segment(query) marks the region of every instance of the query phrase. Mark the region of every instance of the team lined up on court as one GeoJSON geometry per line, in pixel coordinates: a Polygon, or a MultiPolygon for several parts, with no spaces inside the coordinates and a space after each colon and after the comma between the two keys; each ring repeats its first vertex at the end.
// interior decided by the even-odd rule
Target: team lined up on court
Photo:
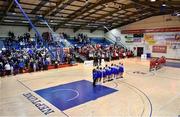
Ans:
{"type": "Polygon", "coordinates": [[[92,72],[93,80],[93,86],[96,86],[97,84],[101,84],[102,82],[105,83],[116,79],[123,78],[124,68],[123,64],[121,63],[118,64],[120,65],[112,64],[111,65],[111,66],[106,65],[106,66],[102,68],[103,67],[97,67],[95,70],[94,68],[92,72]]]}
{"type": "Polygon", "coordinates": [[[163,64],[164,66],[166,63],[166,59],[163,55],[162,57],[158,58],[151,59],[150,62],[150,66],[149,71],[157,70],[161,68],[163,64]]]}

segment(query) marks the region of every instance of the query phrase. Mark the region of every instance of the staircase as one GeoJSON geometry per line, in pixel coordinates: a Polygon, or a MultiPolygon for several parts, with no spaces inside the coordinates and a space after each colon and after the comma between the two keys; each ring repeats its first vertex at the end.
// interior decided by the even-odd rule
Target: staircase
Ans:
{"type": "Polygon", "coordinates": [[[4,46],[4,44],[3,40],[0,40],[0,48],[1,50],[4,46]]]}
{"type": "Polygon", "coordinates": [[[128,49],[127,48],[123,43],[124,42],[122,42],[120,37],[115,37],[117,36],[113,37],[116,39],[111,39],[111,38],[106,36],[105,38],[114,44],[116,44],[124,48],[124,49],[128,49]],[[115,40],[116,40],[116,41],[115,42],[115,40]]]}
{"type": "Polygon", "coordinates": [[[87,60],[87,58],[82,55],[81,55],[78,53],[74,51],[72,53],[74,54],[76,58],[80,59],[80,62],[83,62],[87,60]]]}
{"type": "Polygon", "coordinates": [[[105,39],[106,37],[109,41],[113,42],[113,43],[121,46],[125,49],[127,49],[127,48],[123,43],[121,40],[121,37],[119,36],[117,36],[110,31],[105,25],[104,27],[108,32],[111,36],[108,37],[106,34],[105,39]]]}

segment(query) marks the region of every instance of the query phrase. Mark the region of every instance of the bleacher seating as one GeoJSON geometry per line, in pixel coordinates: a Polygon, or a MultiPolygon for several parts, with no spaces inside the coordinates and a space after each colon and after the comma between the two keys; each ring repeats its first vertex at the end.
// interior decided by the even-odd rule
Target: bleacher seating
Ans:
{"type": "MultiPolygon", "coordinates": [[[[1,40],[3,45],[4,45],[1,52],[0,53],[0,76],[8,75],[12,74],[17,75],[15,74],[21,73],[37,71],[46,70],[52,68],[57,68],[62,67],[58,65],[63,65],[63,64],[67,65],[71,65],[75,63],[73,54],[69,51],[64,51],[64,47],[63,49],[62,46],[65,47],[65,42],[67,41],[56,41],[58,42],[52,41],[48,41],[44,40],[40,41],[40,40],[35,41],[35,39],[31,39],[30,36],[31,35],[27,36],[28,35],[27,33],[22,36],[18,37],[9,35],[5,40],[1,40]],[[36,44],[37,41],[37,46],[36,44]]],[[[12,32],[10,34],[14,35],[12,32]]]]}
{"type": "Polygon", "coordinates": [[[91,42],[91,43],[98,44],[99,44],[103,46],[113,44],[113,43],[108,40],[108,39],[100,37],[92,37],[90,38],[91,42]]]}

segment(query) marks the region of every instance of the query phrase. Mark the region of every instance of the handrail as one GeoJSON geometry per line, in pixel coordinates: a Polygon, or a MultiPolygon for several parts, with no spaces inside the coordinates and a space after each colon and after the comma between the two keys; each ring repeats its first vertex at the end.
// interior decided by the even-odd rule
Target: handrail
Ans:
{"type": "MultiPolygon", "coordinates": [[[[66,40],[68,39],[64,39],[60,38],[59,34],[55,32],[53,30],[45,19],[40,17],[41,19],[39,20],[42,20],[46,25],[52,34],[54,36],[56,34],[57,35],[58,34],[59,40],[57,41],[62,42],[68,47],[73,47],[72,44],[71,45],[69,41],[66,40]]],[[[53,38],[54,38],[54,37],[53,37],[53,38]]]]}
{"type": "MultiPolygon", "coordinates": [[[[118,37],[113,34],[105,25],[104,27],[116,40],[115,42],[112,38],[111,40],[113,40],[116,44],[118,37]]],[[[122,40],[118,40],[118,43],[119,41],[121,45],[125,48],[128,48],[120,41],[122,40]]],[[[120,38],[120,37],[119,36],[119,38],[120,38]]],[[[109,39],[109,38],[108,37],[108,39],[109,39]]]]}
{"type": "MultiPolygon", "coordinates": [[[[19,0],[14,0],[14,1],[19,8],[22,13],[26,19],[26,21],[27,19],[29,23],[32,28],[35,32],[36,34],[45,45],[45,46],[48,50],[50,53],[52,58],[55,58],[54,54],[52,52],[46,44],[42,36],[38,30],[36,28],[30,19],[21,6],[18,1],[19,0]]],[[[35,40],[36,42],[36,47],[37,45],[37,39],[35,40]]]]}

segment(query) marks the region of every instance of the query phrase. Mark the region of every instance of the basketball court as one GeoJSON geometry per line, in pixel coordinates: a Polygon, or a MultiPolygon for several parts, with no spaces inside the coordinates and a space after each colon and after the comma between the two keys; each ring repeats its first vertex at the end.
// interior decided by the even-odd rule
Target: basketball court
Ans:
{"type": "MultiPolygon", "coordinates": [[[[0,80],[1,85],[0,92],[1,96],[0,101],[0,116],[42,116],[46,115],[51,116],[62,116],[66,117],[77,116],[124,116],[129,117],[133,116],[142,117],[153,117],[157,116],[162,117],[168,116],[169,117],[178,117],[180,114],[180,69],[176,67],[169,66],[165,66],[157,71],[149,72],[149,60],[143,60],[143,61],[138,58],[121,59],[120,61],[124,63],[125,71],[124,78],[119,79],[109,82],[100,84],[95,87],[92,86],[92,74],[91,74],[93,67],[88,66],[88,67],[80,63],[76,66],[45,71],[33,73],[27,73],[20,75],[13,76],[2,78],[0,80]],[[52,111],[44,112],[42,108],[36,104],[41,102],[52,111]],[[29,97],[34,97],[34,102],[32,101],[33,99],[29,97]]],[[[114,63],[119,63],[119,60],[111,62],[114,63]]],[[[180,64],[180,62],[176,62],[177,64],[180,64]]]]}

